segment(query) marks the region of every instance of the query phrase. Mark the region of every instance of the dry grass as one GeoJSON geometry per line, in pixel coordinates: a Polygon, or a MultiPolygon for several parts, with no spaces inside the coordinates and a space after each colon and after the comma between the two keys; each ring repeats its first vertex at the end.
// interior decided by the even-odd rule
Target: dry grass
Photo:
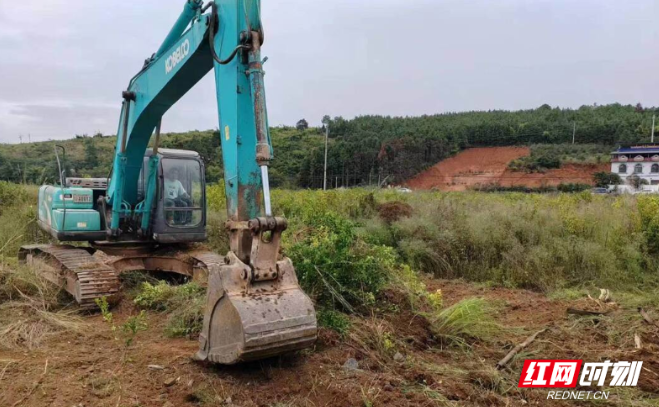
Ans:
{"type": "Polygon", "coordinates": [[[375,317],[360,319],[355,318],[352,322],[353,325],[348,336],[350,340],[355,346],[359,350],[383,368],[387,366],[395,352],[404,346],[394,334],[395,330],[391,324],[383,319],[375,317]]]}
{"type": "Polygon", "coordinates": [[[41,309],[48,309],[54,306],[59,306],[58,297],[59,289],[43,277],[42,269],[37,266],[33,267],[24,266],[15,261],[11,262],[0,263],[0,301],[23,301],[33,303],[38,302],[41,309]]]}
{"type": "Polygon", "coordinates": [[[0,342],[0,346],[9,349],[25,349],[32,350],[40,347],[45,340],[52,336],[67,332],[83,332],[86,326],[82,319],[76,315],[75,311],[69,310],[49,311],[40,309],[38,305],[28,302],[9,302],[0,306],[0,342]]]}
{"type": "Polygon", "coordinates": [[[6,264],[0,264],[0,319],[0,347],[11,349],[36,349],[49,337],[64,332],[83,332],[86,325],[81,318],[77,316],[75,310],[66,309],[58,300],[60,290],[42,277],[39,269],[23,266],[10,266],[6,264]]]}

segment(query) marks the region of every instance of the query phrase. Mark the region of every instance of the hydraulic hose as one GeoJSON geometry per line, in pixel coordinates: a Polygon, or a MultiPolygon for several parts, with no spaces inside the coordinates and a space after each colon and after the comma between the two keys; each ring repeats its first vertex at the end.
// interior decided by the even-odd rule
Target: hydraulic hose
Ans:
{"type": "Polygon", "coordinates": [[[215,50],[215,38],[217,26],[218,18],[217,10],[217,6],[213,0],[211,3],[211,14],[209,24],[209,43],[211,51],[213,58],[217,63],[221,65],[225,65],[229,63],[233,60],[240,50],[244,49],[247,50],[251,49],[251,47],[246,45],[238,45],[232,52],[227,59],[223,60],[218,56],[215,50]]]}

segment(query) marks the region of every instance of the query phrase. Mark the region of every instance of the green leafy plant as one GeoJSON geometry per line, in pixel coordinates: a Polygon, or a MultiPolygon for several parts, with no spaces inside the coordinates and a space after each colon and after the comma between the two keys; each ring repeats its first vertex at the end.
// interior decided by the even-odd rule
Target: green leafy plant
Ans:
{"type": "Polygon", "coordinates": [[[623,183],[621,178],[618,174],[607,172],[598,172],[593,175],[593,179],[597,187],[601,187],[605,188],[611,185],[619,185],[623,183]]]}
{"type": "Polygon", "coordinates": [[[145,311],[142,311],[137,315],[129,317],[123,324],[118,327],[115,325],[113,313],[109,309],[109,304],[106,297],[96,298],[95,302],[100,309],[104,321],[109,325],[116,341],[123,339],[124,346],[127,348],[132,345],[137,335],[140,331],[146,331],[148,328],[145,311]]]}
{"type": "Polygon", "coordinates": [[[318,311],[317,316],[318,321],[319,325],[333,330],[343,336],[347,334],[350,328],[350,319],[344,314],[340,312],[329,309],[331,310],[322,310],[318,311]]]}
{"type": "Polygon", "coordinates": [[[106,297],[96,298],[95,301],[96,305],[100,308],[101,313],[104,320],[107,323],[111,326],[113,331],[117,330],[114,324],[114,320],[112,312],[109,311],[109,304],[106,297]]]}
{"type": "Polygon", "coordinates": [[[443,304],[443,296],[442,291],[439,289],[433,293],[429,293],[426,297],[430,306],[434,309],[436,310],[440,310],[442,308],[443,304]]]}
{"type": "Polygon", "coordinates": [[[132,316],[128,318],[126,322],[122,324],[121,329],[124,335],[124,343],[126,347],[131,346],[137,334],[141,331],[146,331],[148,327],[146,319],[146,314],[143,309],[138,315],[132,316]]]}
{"type": "Polygon", "coordinates": [[[337,306],[347,308],[343,298],[352,305],[368,305],[373,303],[377,294],[390,279],[392,272],[396,265],[396,254],[391,248],[366,243],[357,236],[355,224],[336,213],[315,211],[306,215],[304,221],[309,229],[303,238],[287,249],[287,253],[294,262],[298,276],[304,288],[315,296],[318,302],[329,307],[337,306]]]}

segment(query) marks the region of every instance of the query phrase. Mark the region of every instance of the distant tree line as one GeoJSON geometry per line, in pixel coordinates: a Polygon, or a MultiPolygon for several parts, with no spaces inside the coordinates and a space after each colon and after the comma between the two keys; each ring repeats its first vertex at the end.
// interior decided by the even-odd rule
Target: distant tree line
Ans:
{"type": "MultiPolygon", "coordinates": [[[[576,144],[591,144],[608,145],[646,143],[650,141],[652,115],[659,112],[657,108],[646,109],[641,106],[613,104],[604,106],[583,106],[578,109],[560,109],[544,105],[536,109],[510,112],[500,111],[453,113],[416,117],[361,116],[349,121],[339,117],[329,120],[331,144],[328,162],[328,171],[351,178],[353,184],[364,184],[376,174],[386,174],[394,182],[400,182],[411,177],[424,169],[466,148],[475,147],[572,143],[573,135],[576,144]]],[[[318,179],[322,178],[324,150],[320,148],[306,156],[300,176],[300,187],[319,187],[318,179]]]]}
{"type": "MultiPolygon", "coordinates": [[[[486,111],[441,114],[415,117],[362,116],[350,120],[325,116],[322,121],[322,127],[313,127],[305,120],[300,120],[295,127],[279,127],[271,129],[275,155],[271,170],[272,185],[293,188],[321,188],[323,183],[325,126],[329,126],[328,178],[330,187],[375,184],[379,182],[395,183],[402,182],[441,160],[469,147],[572,143],[573,137],[577,144],[591,144],[608,145],[646,143],[650,141],[652,115],[659,112],[657,108],[644,108],[640,105],[611,104],[603,106],[583,106],[578,109],[560,109],[544,105],[536,109],[516,111],[486,111]]],[[[0,179],[18,182],[38,183],[52,182],[58,177],[53,150],[55,141],[24,146],[0,145],[0,179]]],[[[69,176],[88,176],[103,177],[109,175],[115,141],[114,137],[83,137],[66,141],[68,151],[65,167],[69,176]]],[[[168,134],[163,137],[163,147],[193,150],[200,153],[205,163],[207,179],[212,183],[224,177],[219,133],[212,131],[193,131],[188,133],[168,134]]]]}

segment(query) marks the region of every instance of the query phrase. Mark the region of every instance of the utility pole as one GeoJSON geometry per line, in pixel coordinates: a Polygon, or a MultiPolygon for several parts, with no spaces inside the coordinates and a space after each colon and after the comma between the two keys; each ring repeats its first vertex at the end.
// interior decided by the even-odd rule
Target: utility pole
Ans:
{"type": "Polygon", "coordinates": [[[22,142],[23,136],[21,135],[19,135],[20,144],[22,144],[22,142]]]}
{"type": "Polygon", "coordinates": [[[656,115],[653,115],[652,126],[651,139],[651,143],[654,143],[655,124],[655,121],[656,115]]]}
{"type": "Polygon", "coordinates": [[[576,130],[576,121],[574,122],[573,131],[572,143],[573,145],[575,144],[576,130]]]}
{"type": "Polygon", "coordinates": [[[324,171],[323,190],[326,191],[327,189],[327,170],[328,152],[328,148],[329,126],[329,121],[323,124],[325,124],[325,130],[326,128],[325,137],[325,146],[324,167],[324,171]]]}

